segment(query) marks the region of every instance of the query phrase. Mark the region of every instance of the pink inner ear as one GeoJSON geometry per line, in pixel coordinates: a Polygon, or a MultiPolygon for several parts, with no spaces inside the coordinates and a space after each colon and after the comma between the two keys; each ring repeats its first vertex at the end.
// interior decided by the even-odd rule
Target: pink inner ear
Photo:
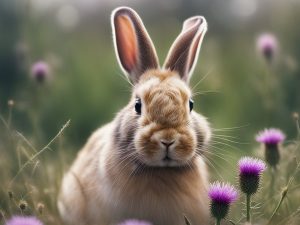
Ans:
{"type": "Polygon", "coordinates": [[[191,52],[189,64],[189,70],[191,70],[191,67],[192,69],[194,63],[196,63],[195,60],[195,58],[197,51],[200,41],[200,39],[202,35],[202,32],[194,41],[193,45],[191,47],[191,52]]]}
{"type": "Polygon", "coordinates": [[[116,35],[116,43],[117,43],[120,60],[125,70],[129,72],[133,70],[133,69],[137,63],[137,41],[135,31],[132,23],[128,17],[129,16],[122,15],[121,16],[117,16],[115,21],[116,35]]]}

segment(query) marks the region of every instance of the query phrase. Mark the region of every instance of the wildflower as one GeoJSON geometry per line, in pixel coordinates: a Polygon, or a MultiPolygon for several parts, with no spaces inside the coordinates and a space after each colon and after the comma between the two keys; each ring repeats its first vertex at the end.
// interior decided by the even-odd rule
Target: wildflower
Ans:
{"type": "Polygon", "coordinates": [[[43,223],[39,220],[36,218],[32,216],[27,217],[21,216],[14,216],[8,221],[7,221],[5,225],[43,225],[43,223]]]}
{"type": "Polygon", "coordinates": [[[48,64],[46,62],[42,61],[37,61],[39,62],[34,63],[31,68],[31,74],[33,79],[40,83],[42,83],[48,79],[50,78],[50,68],[48,64]]]}
{"type": "Polygon", "coordinates": [[[239,160],[238,164],[239,168],[239,173],[240,185],[242,192],[251,195],[255,193],[258,189],[260,178],[261,173],[265,170],[266,166],[264,162],[262,160],[249,157],[244,157],[239,160]]]}
{"type": "Polygon", "coordinates": [[[275,169],[276,167],[279,162],[280,158],[279,147],[278,145],[285,140],[285,136],[283,132],[281,130],[273,128],[269,128],[259,132],[256,137],[256,141],[264,144],[265,148],[265,159],[269,164],[271,166],[275,169]]]}
{"type": "Polygon", "coordinates": [[[261,160],[249,157],[244,157],[239,160],[238,164],[239,168],[239,178],[241,191],[246,194],[246,211],[247,215],[246,216],[247,222],[251,222],[250,219],[251,199],[251,195],[255,194],[257,191],[259,186],[260,178],[261,173],[265,170],[266,166],[264,162],[261,160]]]}
{"type": "Polygon", "coordinates": [[[235,188],[231,185],[227,183],[224,183],[216,182],[212,184],[211,185],[208,193],[210,200],[211,198],[211,208],[210,206],[212,216],[216,219],[216,224],[220,224],[221,219],[225,218],[228,213],[231,202],[232,203],[237,200],[238,194],[235,188]]]}
{"type": "Polygon", "coordinates": [[[121,225],[152,225],[151,223],[144,221],[132,219],[128,220],[127,220],[122,223],[118,224],[121,225]]]}
{"type": "Polygon", "coordinates": [[[276,37],[272,34],[268,33],[264,33],[259,36],[257,40],[257,48],[258,50],[268,62],[271,62],[278,50],[278,42],[276,37]]]}

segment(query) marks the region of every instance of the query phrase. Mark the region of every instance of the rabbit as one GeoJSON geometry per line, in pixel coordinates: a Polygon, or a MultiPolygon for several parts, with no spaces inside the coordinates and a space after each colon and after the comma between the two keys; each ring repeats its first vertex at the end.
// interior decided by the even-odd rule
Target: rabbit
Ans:
{"type": "Polygon", "coordinates": [[[121,68],[133,86],[131,99],[126,107],[119,112],[113,121],[94,132],[78,155],[68,172],[64,175],[58,199],[58,209],[63,220],[66,224],[79,225],[116,225],[128,219],[135,219],[147,221],[154,225],[181,225],[185,224],[184,214],[193,225],[209,224],[209,201],[207,196],[208,182],[208,172],[203,155],[208,150],[208,146],[211,135],[211,130],[206,118],[193,110],[192,94],[188,84],[199,54],[202,41],[207,30],[207,24],[205,18],[201,16],[191,17],[185,21],[181,32],[171,47],[162,68],[160,68],[155,48],[139,16],[133,9],[126,7],[119,7],[112,12],[111,20],[113,32],[113,38],[116,55],[121,68]]]}

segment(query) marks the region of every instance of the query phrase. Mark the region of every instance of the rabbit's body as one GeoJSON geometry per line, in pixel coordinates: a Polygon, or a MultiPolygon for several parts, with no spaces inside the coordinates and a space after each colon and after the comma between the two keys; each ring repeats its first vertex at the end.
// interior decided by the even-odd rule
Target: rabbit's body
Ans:
{"type": "Polygon", "coordinates": [[[66,176],[62,189],[62,193],[63,197],[60,198],[59,207],[64,219],[68,224],[85,225],[108,225],[115,224],[129,218],[136,218],[150,221],[156,225],[184,225],[183,215],[186,215],[192,222],[192,224],[207,224],[208,212],[208,202],[206,196],[207,181],[205,163],[199,158],[193,170],[172,168],[166,169],[161,168],[151,172],[133,175],[127,180],[122,178],[128,178],[132,171],[124,165],[119,168],[112,168],[114,163],[103,166],[99,164],[105,160],[105,154],[113,149],[105,145],[106,136],[112,131],[107,126],[95,132],[88,142],[86,147],[82,149],[70,171],[66,176]],[[87,147],[92,144],[93,150],[87,147]],[[109,133],[104,134],[105,130],[109,133]]]}
{"type": "Polygon", "coordinates": [[[186,83],[189,78],[187,72],[190,72],[198,55],[201,42],[206,29],[204,18],[200,17],[191,18],[185,22],[182,34],[169,54],[165,68],[159,71],[155,52],[138,16],[130,8],[118,8],[113,15],[113,28],[115,28],[115,43],[120,62],[124,70],[130,74],[131,81],[135,84],[131,100],[112,122],[96,131],[90,138],[85,146],[79,153],[74,163],[64,178],[58,204],[60,213],[67,224],[86,225],[115,225],[127,219],[135,219],[146,220],[156,225],[184,225],[184,214],[195,225],[207,224],[209,216],[209,204],[207,195],[208,179],[207,171],[203,158],[203,154],[209,141],[211,132],[206,119],[192,110],[191,92],[186,83]],[[184,62],[181,55],[176,52],[178,41],[180,45],[187,45],[189,60],[184,62]],[[129,39],[122,43],[123,36],[129,39]],[[134,56],[137,47],[139,54],[134,56]],[[184,70],[181,66],[188,66],[184,70]]]}

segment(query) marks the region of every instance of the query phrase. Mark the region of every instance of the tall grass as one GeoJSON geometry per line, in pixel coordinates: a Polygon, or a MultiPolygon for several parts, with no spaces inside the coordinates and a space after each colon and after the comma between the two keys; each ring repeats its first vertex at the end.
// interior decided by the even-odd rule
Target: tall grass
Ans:
{"type": "MultiPolygon", "coordinates": [[[[15,102],[9,101],[8,105],[7,116],[1,114],[1,142],[0,175],[1,179],[0,194],[0,208],[2,216],[1,221],[2,225],[9,218],[14,215],[34,215],[38,217],[47,224],[61,224],[56,205],[57,198],[62,177],[64,172],[69,166],[74,155],[73,152],[68,150],[72,146],[64,140],[64,133],[72,122],[68,121],[58,129],[57,134],[47,143],[42,147],[36,145],[35,137],[29,137],[25,134],[15,130],[13,120],[13,113],[15,109],[15,102]]],[[[264,173],[259,191],[254,197],[251,204],[252,221],[256,224],[269,225],[300,224],[300,178],[299,174],[300,168],[300,140],[298,114],[294,115],[296,127],[295,132],[298,132],[296,139],[288,140],[280,148],[281,157],[278,167],[274,171],[270,166],[264,173]]],[[[218,149],[212,149],[208,163],[210,170],[212,180],[221,180],[226,181],[233,178],[226,174],[234,174],[237,178],[237,157],[233,158],[228,157],[232,154],[230,147],[234,147],[234,143],[227,145],[226,141],[220,141],[218,149]],[[216,163],[226,161],[220,168],[215,167],[216,163]]],[[[233,206],[227,219],[232,224],[243,224],[246,219],[246,211],[245,198],[241,195],[239,201],[233,206]]],[[[262,145],[253,150],[253,155],[264,159],[264,150],[262,145]]],[[[238,180],[234,181],[238,187],[238,180]]],[[[232,139],[224,139],[228,141],[232,139]]]]}

